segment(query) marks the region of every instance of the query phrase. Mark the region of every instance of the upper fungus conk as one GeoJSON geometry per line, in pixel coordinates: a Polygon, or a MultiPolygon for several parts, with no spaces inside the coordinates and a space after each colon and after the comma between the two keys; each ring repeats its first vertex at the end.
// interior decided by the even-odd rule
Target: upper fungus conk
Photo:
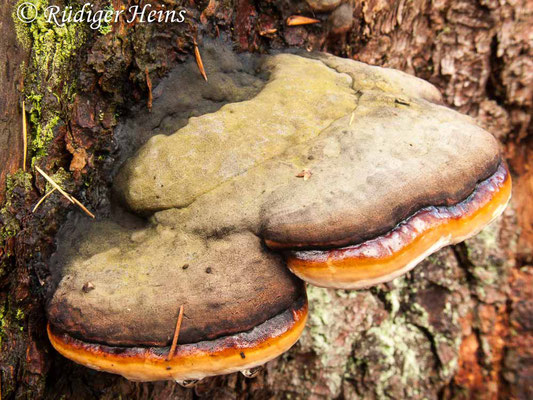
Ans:
{"type": "Polygon", "coordinates": [[[170,136],[155,136],[123,168],[116,183],[125,203],[132,209],[142,213],[157,211],[155,220],[198,232],[250,230],[263,239],[270,248],[285,252],[289,268],[301,278],[320,287],[359,288],[389,280],[409,270],[422,259],[442,247],[465,239],[475,234],[503,211],[510,197],[511,181],[496,139],[475,124],[473,120],[443,106],[440,94],[431,84],[398,71],[376,67],[323,54],[311,57],[284,54],[267,58],[262,67],[270,71],[270,79],[260,93],[248,101],[226,105],[217,112],[192,119],[187,126],[170,136]],[[294,178],[303,170],[308,171],[308,179],[294,178]]]}
{"type": "Polygon", "coordinates": [[[398,71],[376,67],[323,54],[313,55],[280,54],[261,58],[256,73],[268,78],[263,88],[250,99],[224,105],[218,111],[190,118],[187,124],[170,136],[153,136],[121,169],[115,181],[115,192],[124,205],[137,214],[151,217],[149,226],[139,230],[108,222],[95,223],[89,235],[64,256],[62,280],[48,307],[51,343],[64,355],[86,365],[118,373],[135,380],[192,379],[259,365],[289,348],[300,336],[306,316],[305,292],[301,282],[288,274],[276,252],[282,252],[290,269],[301,278],[315,285],[340,288],[358,288],[393,279],[439,248],[470,237],[502,212],[510,197],[510,177],[499,150],[497,141],[469,118],[441,105],[441,95],[431,84],[398,71]],[[179,305],[185,305],[185,316],[173,365],[165,361],[179,305]],[[88,280],[96,288],[85,294],[81,289],[88,280]]]}

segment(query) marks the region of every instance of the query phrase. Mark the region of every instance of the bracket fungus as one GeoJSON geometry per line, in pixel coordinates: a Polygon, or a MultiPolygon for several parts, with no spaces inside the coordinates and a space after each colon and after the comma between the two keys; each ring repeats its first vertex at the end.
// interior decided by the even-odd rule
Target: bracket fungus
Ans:
{"type": "MultiPolygon", "coordinates": [[[[140,228],[120,222],[101,221],[93,223],[83,240],[63,245],[61,281],[48,306],[49,336],[55,348],[65,356],[90,367],[118,373],[135,380],[190,379],[253,368],[281,354],[297,341],[306,320],[307,306],[303,283],[287,271],[285,264],[300,278],[321,287],[360,288],[395,278],[438,249],[472,236],[502,212],[510,197],[511,181],[496,140],[469,118],[443,106],[439,91],[429,83],[401,72],[322,54],[284,54],[261,56],[252,74],[268,77],[264,85],[249,98],[227,103],[213,112],[189,118],[187,124],[170,135],[154,135],[121,167],[113,186],[118,199],[128,210],[149,220],[140,228]],[[182,305],[186,308],[175,356],[166,361],[178,309],[182,305]],[[94,290],[83,292],[82,286],[91,281],[94,290]]],[[[210,73],[209,86],[217,83],[217,74],[210,73]]]]}
{"type": "Polygon", "coordinates": [[[249,370],[280,355],[297,341],[304,327],[307,315],[307,302],[303,283],[287,271],[280,256],[266,252],[258,238],[250,234],[234,234],[219,240],[207,240],[178,234],[168,229],[145,228],[134,232],[108,221],[92,224],[81,247],[69,250],[64,255],[65,273],[48,308],[49,325],[48,332],[52,344],[63,355],[79,363],[100,370],[120,374],[131,380],[150,381],[171,379],[179,381],[197,380],[207,376],[249,370]],[[184,310],[176,352],[170,354],[180,305],[184,310]],[[90,292],[83,289],[89,278],[94,286],[90,292]]]}

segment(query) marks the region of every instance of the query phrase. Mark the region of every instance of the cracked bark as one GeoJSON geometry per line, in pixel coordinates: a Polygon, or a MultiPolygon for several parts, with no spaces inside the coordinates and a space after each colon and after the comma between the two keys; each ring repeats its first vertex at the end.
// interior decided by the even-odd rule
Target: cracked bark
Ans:
{"type": "MultiPolygon", "coordinates": [[[[53,195],[33,216],[30,210],[44,190],[44,183],[38,179],[26,188],[16,184],[10,189],[7,210],[18,226],[16,236],[0,241],[0,347],[1,394],[6,398],[156,398],[354,398],[531,398],[533,369],[532,314],[533,207],[530,200],[533,193],[531,110],[533,106],[533,59],[529,39],[532,23],[533,3],[527,0],[354,1],[352,27],[339,29],[334,12],[315,15],[324,22],[315,26],[287,28],[282,21],[292,14],[314,15],[304,2],[239,0],[231,2],[202,2],[189,8],[189,22],[172,27],[117,24],[109,35],[91,33],[80,53],[72,59],[71,78],[77,80],[78,93],[62,115],[65,120],[54,129],[55,137],[39,166],[61,166],[70,173],[67,183],[87,205],[97,205],[105,196],[106,176],[114,155],[111,139],[117,111],[127,109],[135,102],[147,102],[146,68],[154,85],[170,68],[192,53],[193,36],[228,34],[243,51],[262,51],[290,46],[323,50],[369,63],[401,69],[433,82],[442,92],[448,105],[472,116],[501,140],[515,179],[514,200],[502,218],[474,238],[461,245],[438,252],[405,277],[365,291],[336,291],[309,287],[311,311],[309,325],[299,343],[289,353],[268,364],[264,372],[250,381],[237,374],[204,380],[194,389],[184,389],[171,382],[140,384],[75,365],[52,351],[44,335],[43,303],[46,294],[47,260],[53,249],[53,237],[68,205],[53,195]],[[258,33],[274,27],[279,31],[264,37],[258,33]]],[[[6,2],[0,12],[1,27],[5,40],[0,43],[2,89],[0,131],[1,180],[20,165],[20,95],[17,88],[21,62],[28,56],[16,40],[10,17],[14,1],[6,2]]],[[[61,107],[47,99],[48,108],[61,107]]],[[[112,1],[116,9],[122,1],[112,1]]],[[[8,217],[1,215],[4,227],[8,217]]]]}

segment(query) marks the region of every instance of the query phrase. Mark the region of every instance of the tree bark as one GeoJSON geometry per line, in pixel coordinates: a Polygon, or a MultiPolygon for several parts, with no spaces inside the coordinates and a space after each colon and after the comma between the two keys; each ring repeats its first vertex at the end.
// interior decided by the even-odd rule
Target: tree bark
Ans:
{"type": "MultiPolygon", "coordinates": [[[[23,143],[22,139],[21,108],[19,90],[22,82],[21,75],[23,62],[27,61],[28,53],[18,41],[11,15],[15,2],[11,0],[2,0],[0,7],[0,33],[3,39],[0,43],[0,52],[2,56],[0,66],[0,80],[2,84],[0,88],[0,164],[2,168],[0,172],[0,187],[5,188],[7,174],[14,173],[17,169],[22,167],[22,151],[23,143]]],[[[0,203],[4,200],[4,190],[0,190],[0,203]]]]}
{"type": "MultiPolygon", "coordinates": [[[[225,399],[248,398],[337,398],[356,399],[439,398],[524,399],[533,397],[533,281],[531,267],[533,260],[533,176],[532,163],[533,53],[530,40],[533,23],[532,0],[353,0],[330,12],[315,13],[305,2],[278,0],[255,2],[251,0],[182,2],[166,0],[155,4],[188,8],[184,24],[155,24],[127,23],[124,18],[99,32],[78,25],[64,35],[52,35],[47,58],[32,33],[44,36],[53,27],[13,24],[14,0],[2,2],[0,20],[3,39],[0,43],[0,191],[2,232],[0,239],[0,369],[2,398],[144,399],[195,398],[225,399]],[[390,283],[360,291],[327,290],[309,286],[310,320],[301,340],[287,354],[269,363],[259,376],[249,380],[237,374],[206,379],[190,390],[171,382],[135,383],[114,375],[96,372],[68,361],[56,353],[46,340],[44,307],[49,289],[48,260],[54,249],[53,239],[70,204],[55,193],[33,213],[32,208],[47,189],[44,180],[35,174],[15,173],[22,163],[20,98],[26,99],[32,144],[27,162],[58,174],[64,186],[91,208],[105,200],[110,166],[114,160],[113,129],[133,104],[147,104],[151,89],[172,67],[193,54],[193,41],[226,34],[241,51],[259,52],[290,47],[321,50],[373,64],[400,69],[432,82],[441,90],[449,106],[472,116],[501,141],[515,180],[513,201],[503,217],[472,239],[431,256],[409,274],[390,283]],[[286,17],[297,14],[317,17],[321,24],[295,27],[285,26],[286,17]],[[24,87],[18,84],[24,71],[24,87]],[[28,40],[27,51],[20,42],[28,40]]],[[[129,7],[128,0],[112,0],[114,8],[129,7]]],[[[95,10],[109,3],[95,0],[95,10]]]]}

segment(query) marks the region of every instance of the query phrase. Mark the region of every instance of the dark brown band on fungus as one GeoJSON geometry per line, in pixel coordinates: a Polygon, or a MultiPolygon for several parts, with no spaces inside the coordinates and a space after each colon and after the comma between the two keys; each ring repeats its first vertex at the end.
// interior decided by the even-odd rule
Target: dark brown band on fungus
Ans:
{"type": "Polygon", "coordinates": [[[475,234],[502,213],[511,195],[511,178],[506,165],[502,162],[497,170],[492,176],[478,184],[473,193],[461,202],[451,206],[425,207],[384,235],[355,245],[325,250],[295,250],[286,252],[287,263],[292,271],[308,282],[329,287],[358,288],[389,280],[407,271],[428,255],[447,245],[459,242],[475,234]]]}
{"type": "Polygon", "coordinates": [[[410,218],[418,212],[427,208],[436,207],[452,207],[462,202],[470,196],[481,183],[489,179],[499,171],[504,163],[501,159],[501,155],[499,153],[488,163],[484,174],[477,178],[465,178],[465,183],[461,191],[451,193],[446,188],[442,188],[441,193],[436,193],[430,198],[416,198],[409,204],[398,206],[394,212],[391,222],[381,226],[371,227],[353,226],[353,232],[343,232],[342,235],[338,234],[329,238],[320,234],[324,238],[317,240],[309,240],[291,239],[285,231],[276,232],[269,228],[264,228],[263,236],[266,244],[269,248],[277,250],[324,250],[354,245],[385,235],[397,226],[410,218]]]}
{"type": "MultiPolygon", "coordinates": [[[[180,343],[194,343],[200,340],[214,340],[220,337],[227,336],[252,329],[259,324],[272,318],[289,307],[300,298],[305,295],[305,285],[296,277],[288,271],[280,260],[279,270],[280,274],[278,282],[272,282],[271,286],[277,291],[277,297],[263,299],[262,306],[257,308],[253,314],[222,312],[220,308],[213,308],[208,311],[216,315],[217,324],[197,327],[189,317],[189,311],[186,307],[184,323],[180,332],[180,343]]],[[[88,320],[85,314],[80,312],[68,302],[60,298],[47,307],[48,320],[57,328],[69,333],[70,336],[93,343],[108,344],[115,346],[140,347],[150,346],[159,347],[171,345],[173,325],[159,336],[150,336],[147,332],[121,328],[117,323],[106,330],[96,330],[93,321],[88,320]],[[116,339],[116,330],[137,332],[137,335],[126,338],[124,334],[116,339]]]]}
{"type": "Polygon", "coordinates": [[[286,310],[249,331],[202,342],[178,345],[174,356],[169,360],[169,347],[121,347],[90,343],[74,338],[67,333],[59,331],[50,324],[48,326],[48,334],[54,348],[64,356],[76,362],[94,369],[120,374],[129,379],[138,381],[199,379],[208,376],[228,373],[260,365],[278,356],[288,349],[298,340],[305,325],[308,310],[307,299],[305,295],[286,310]]]}

